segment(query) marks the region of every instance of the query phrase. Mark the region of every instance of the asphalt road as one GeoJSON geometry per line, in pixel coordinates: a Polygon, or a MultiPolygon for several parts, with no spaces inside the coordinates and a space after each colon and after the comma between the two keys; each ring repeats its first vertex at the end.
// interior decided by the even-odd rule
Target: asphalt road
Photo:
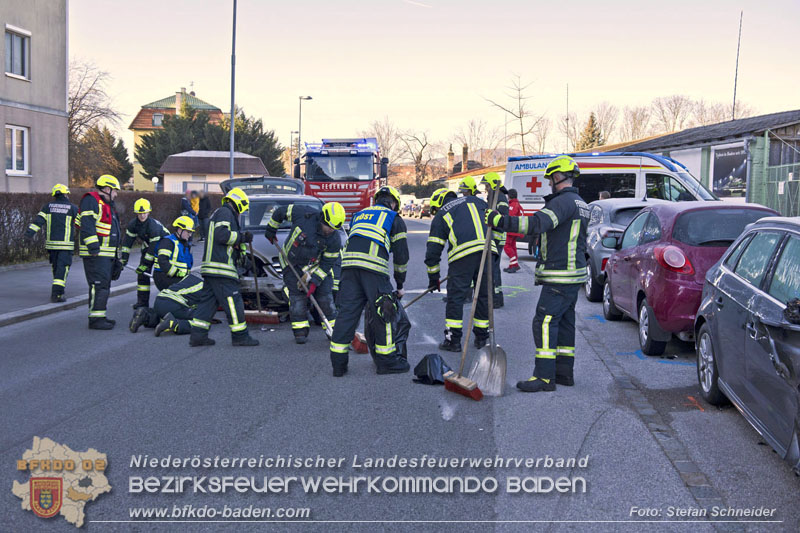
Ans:
{"type": "MultiPolygon", "coordinates": [[[[327,342],[321,331],[314,332],[308,345],[295,346],[288,324],[250,329],[262,344],[257,348],[232,348],[224,324],[211,328],[216,347],[190,348],[186,337],[155,338],[149,330],[133,335],[126,330],[135,293],[111,299],[109,316],[119,321],[113,332],[87,331],[84,308],[0,328],[0,488],[1,529],[15,531],[65,531],[73,528],[62,519],[43,520],[20,510],[20,500],[11,493],[12,480],[28,479],[14,467],[35,436],[48,437],[75,450],[96,449],[108,455],[111,492],[86,505],[87,531],[232,530],[222,523],[127,523],[131,507],[214,506],[309,507],[312,521],[289,529],[399,531],[430,529],[486,530],[701,531],[796,531],[800,528],[799,481],[733,407],[718,409],[704,404],[698,394],[692,346],[672,343],[663,359],[641,356],[633,322],[604,322],[600,305],[579,298],[575,388],[560,387],[555,393],[528,395],[515,391],[514,383],[531,375],[533,354],[530,324],[539,290],[533,284],[530,261],[524,260],[522,273],[504,276],[506,306],[496,312],[498,340],[508,354],[508,393],[503,397],[474,402],[436,387],[414,384],[409,375],[376,376],[369,356],[351,354],[350,373],[340,380],[331,376],[327,342]],[[129,476],[213,476],[458,476],[495,477],[500,485],[495,493],[459,494],[306,494],[297,486],[287,494],[130,494],[129,476]],[[140,454],[161,457],[225,456],[232,457],[346,457],[341,468],[207,469],[131,468],[131,457],[140,454]],[[554,458],[589,457],[586,468],[355,468],[352,463],[367,457],[554,458]],[[775,508],[774,523],[735,525],[668,517],[668,508],[693,509],[715,506],[741,508],[775,508]],[[586,482],[586,493],[507,493],[506,482],[512,476],[582,477],[586,482]],[[661,514],[654,517],[630,516],[634,506],[661,514]],[[656,524],[620,521],[665,520],[656,524]]],[[[444,327],[444,303],[434,294],[408,310],[414,325],[409,346],[412,367],[440,341],[444,327]]],[[[411,258],[407,290],[426,286],[423,254],[429,221],[408,221],[411,258]]],[[[238,523],[236,530],[288,529],[287,523],[238,523]]],[[[455,367],[456,354],[443,355],[455,367]]]]}

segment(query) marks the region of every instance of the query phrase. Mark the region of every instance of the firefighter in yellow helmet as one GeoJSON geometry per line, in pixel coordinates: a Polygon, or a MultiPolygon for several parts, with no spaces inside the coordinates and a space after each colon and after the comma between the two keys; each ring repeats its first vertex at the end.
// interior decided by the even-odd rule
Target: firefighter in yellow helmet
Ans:
{"type": "Polygon", "coordinates": [[[223,198],[222,206],[212,214],[209,225],[209,233],[205,243],[201,272],[204,280],[203,291],[213,294],[213,298],[201,297],[202,302],[191,321],[190,346],[202,346],[213,345],[215,341],[208,336],[212,318],[218,305],[226,312],[234,346],[256,346],[260,342],[250,336],[244,314],[244,305],[240,290],[239,274],[237,264],[245,252],[247,243],[252,243],[253,233],[240,230],[240,215],[249,209],[249,200],[245,192],[239,187],[234,187],[223,198]]]}
{"type": "MultiPolygon", "coordinates": [[[[493,281],[493,307],[497,309],[504,306],[504,299],[502,289],[501,254],[506,242],[506,232],[496,228],[493,228],[493,237],[497,253],[492,253],[493,281]]],[[[507,215],[509,211],[509,206],[505,188],[501,182],[501,178],[497,172],[489,172],[483,176],[483,182],[486,186],[487,202],[490,206],[495,205],[495,209],[503,215],[507,215]]]]}
{"type": "Polygon", "coordinates": [[[517,388],[525,392],[554,391],[557,385],[574,386],[575,326],[575,306],[580,288],[587,278],[585,254],[586,234],[590,211],[572,183],[581,173],[577,164],[570,156],[562,155],[551,161],[546,168],[544,176],[550,180],[553,193],[545,197],[545,206],[532,216],[511,217],[496,211],[487,213],[486,220],[489,225],[513,233],[541,235],[541,260],[535,271],[535,282],[543,286],[539,298],[533,323],[533,331],[536,350],[533,375],[529,380],[517,382],[517,388]]]}
{"type": "Polygon", "coordinates": [[[154,269],[154,281],[157,287],[161,291],[178,282],[188,275],[193,266],[192,245],[192,237],[196,228],[194,220],[188,216],[182,214],[173,223],[174,232],[160,239],[157,249],[157,262],[154,269]]]}
{"type": "Polygon", "coordinates": [[[331,324],[335,324],[336,311],[333,294],[333,269],[340,260],[341,236],[338,231],[342,228],[346,216],[344,208],[339,202],[328,202],[322,207],[321,211],[311,206],[300,204],[281,205],[274,210],[264,235],[272,243],[278,246],[277,231],[286,222],[290,224],[289,232],[285,240],[281,245],[289,262],[301,276],[309,292],[303,289],[293,270],[284,263],[283,257],[280,258],[284,285],[289,294],[290,319],[296,344],[306,344],[311,326],[308,319],[309,307],[309,297],[313,295],[325,315],[331,324]]]}
{"type": "Polygon", "coordinates": [[[73,226],[78,214],[78,209],[68,198],[69,190],[64,184],[56,184],[51,191],[52,199],[42,207],[26,231],[25,237],[31,239],[45,225],[45,247],[48,253],[53,275],[53,279],[51,287],[51,302],[65,302],[64,290],[68,273],[71,265],[74,246],[74,235],[73,226]]]}
{"type": "Polygon", "coordinates": [[[469,175],[462,179],[459,183],[459,192],[464,196],[473,196],[477,195],[478,191],[477,183],[474,177],[469,175]]]}
{"type": "Polygon", "coordinates": [[[169,231],[165,228],[161,222],[150,216],[151,210],[151,203],[146,198],[138,198],[134,204],[134,211],[135,217],[128,223],[120,252],[120,258],[124,266],[128,262],[131,248],[137,240],[141,242],[142,249],[139,264],[136,269],[137,277],[137,301],[134,305],[134,310],[148,307],[150,298],[150,275],[155,259],[156,250],[161,239],[169,235],[169,231]]]}

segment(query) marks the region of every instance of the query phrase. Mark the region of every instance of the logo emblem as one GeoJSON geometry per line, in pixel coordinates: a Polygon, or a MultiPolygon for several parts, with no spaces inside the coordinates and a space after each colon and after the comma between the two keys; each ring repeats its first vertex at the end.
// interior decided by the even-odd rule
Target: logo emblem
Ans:
{"type": "Polygon", "coordinates": [[[32,477],[30,480],[30,502],[31,508],[36,515],[43,518],[49,518],[58,514],[62,505],[63,478],[40,478],[32,477]]]}
{"type": "Polygon", "coordinates": [[[535,193],[542,184],[538,180],[536,176],[531,176],[531,180],[525,184],[529,188],[532,193],[535,193]]]}

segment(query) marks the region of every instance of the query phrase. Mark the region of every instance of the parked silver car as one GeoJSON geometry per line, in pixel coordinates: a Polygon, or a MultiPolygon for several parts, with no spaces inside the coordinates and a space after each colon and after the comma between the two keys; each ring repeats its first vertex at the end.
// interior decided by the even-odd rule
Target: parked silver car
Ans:
{"type": "Polygon", "coordinates": [[[664,201],[651,199],[645,200],[629,198],[611,198],[613,199],[597,200],[590,203],[590,219],[587,231],[587,247],[586,245],[588,279],[584,286],[586,298],[592,302],[598,302],[602,300],[605,277],[605,267],[608,259],[616,249],[603,246],[602,240],[607,237],[620,237],[628,225],[643,207],[664,201]]]}

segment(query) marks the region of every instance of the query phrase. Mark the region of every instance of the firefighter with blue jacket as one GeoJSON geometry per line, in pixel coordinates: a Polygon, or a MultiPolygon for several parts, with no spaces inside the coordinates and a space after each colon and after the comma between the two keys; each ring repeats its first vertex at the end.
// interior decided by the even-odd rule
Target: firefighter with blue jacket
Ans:
{"type": "Polygon", "coordinates": [[[289,221],[292,225],[289,235],[282,247],[287,259],[298,273],[303,276],[303,281],[308,289],[308,294],[303,289],[292,269],[287,267],[282,256],[280,259],[284,284],[289,291],[290,317],[294,337],[297,344],[305,344],[310,330],[308,318],[309,306],[309,296],[313,295],[329,322],[334,326],[336,313],[333,294],[334,281],[333,276],[334,266],[340,260],[341,239],[338,231],[343,226],[346,214],[343,206],[337,202],[325,203],[321,211],[310,207],[298,204],[279,206],[274,210],[265,232],[266,237],[272,244],[277,244],[277,232],[283,221],[289,221]]]}
{"type": "Polygon", "coordinates": [[[398,302],[405,280],[409,257],[405,224],[398,214],[400,199],[398,191],[392,187],[385,186],[378,189],[374,197],[374,205],[353,214],[348,238],[342,258],[342,270],[338,300],[338,314],[330,345],[330,355],[334,377],[341,377],[347,372],[349,358],[348,351],[362,312],[367,308],[365,327],[370,329],[370,350],[378,374],[402,373],[408,371],[410,367],[406,359],[398,355],[393,325],[396,321],[398,302]],[[398,293],[395,294],[389,279],[390,270],[389,259],[391,254],[393,263],[393,275],[398,293]]]}
{"type": "Polygon", "coordinates": [[[45,247],[48,253],[53,275],[51,290],[51,302],[65,302],[64,290],[68,273],[71,265],[74,248],[74,236],[73,225],[77,218],[78,208],[68,199],[69,190],[64,184],[56,184],[52,189],[51,194],[53,199],[42,207],[35,218],[26,231],[25,237],[31,240],[42,227],[46,225],[46,232],[45,247]]]}
{"type": "Polygon", "coordinates": [[[174,233],[160,239],[157,246],[157,261],[153,274],[153,279],[158,289],[162,291],[181,280],[188,275],[193,266],[193,258],[191,248],[191,241],[195,228],[194,220],[188,216],[182,215],[173,221],[174,233]]]}
{"type": "MultiPolygon", "coordinates": [[[[486,237],[483,214],[487,211],[487,204],[480,198],[471,194],[459,197],[452,191],[442,187],[431,196],[431,210],[435,212],[427,242],[425,260],[429,281],[428,289],[439,290],[441,254],[446,244],[448,248],[448,275],[445,320],[446,327],[444,341],[439,345],[440,349],[455,352],[460,352],[463,327],[463,306],[473,284],[477,278],[486,237]]],[[[479,292],[473,327],[475,346],[479,348],[486,344],[488,337],[488,275],[484,272],[479,292]]]]}
{"type": "Polygon", "coordinates": [[[149,307],[150,287],[150,273],[152,269],[158,244],[162,237],[169,235],[169,231],[165,228],[162,223],[150,216],[151,210],[151,204],[146,198],[139,198],[134,204],[134,212],[136,216],[128,223],[120,252],[120,256],[123,266],[128,262],[132,247],[138,239],[142,245],[139,264],[136,269],[137,277],[137,301],[133,308],[149,307]]]}
{"type": "Polygon", "coordinates": [[[573,183],[580,173],[577,163],[569,156],[561,155],[547,165],[544,176],[549,179],[553,193],[545,197],[545,206],[532,216],[511,217],[494,210],[486,215],[487,224],[505,231],[523,234],[540,234],[541,259],[535,271],[535,282],[542,286],[533,323],[533,332],[536,349],[533,375],[529,380],[517,382],[517,388],[525,392],[554,391],[557,385],[574,386],[575,326],[575,307],[579,290],[587,278],[585,247],[589,210],[573,183]]]}

